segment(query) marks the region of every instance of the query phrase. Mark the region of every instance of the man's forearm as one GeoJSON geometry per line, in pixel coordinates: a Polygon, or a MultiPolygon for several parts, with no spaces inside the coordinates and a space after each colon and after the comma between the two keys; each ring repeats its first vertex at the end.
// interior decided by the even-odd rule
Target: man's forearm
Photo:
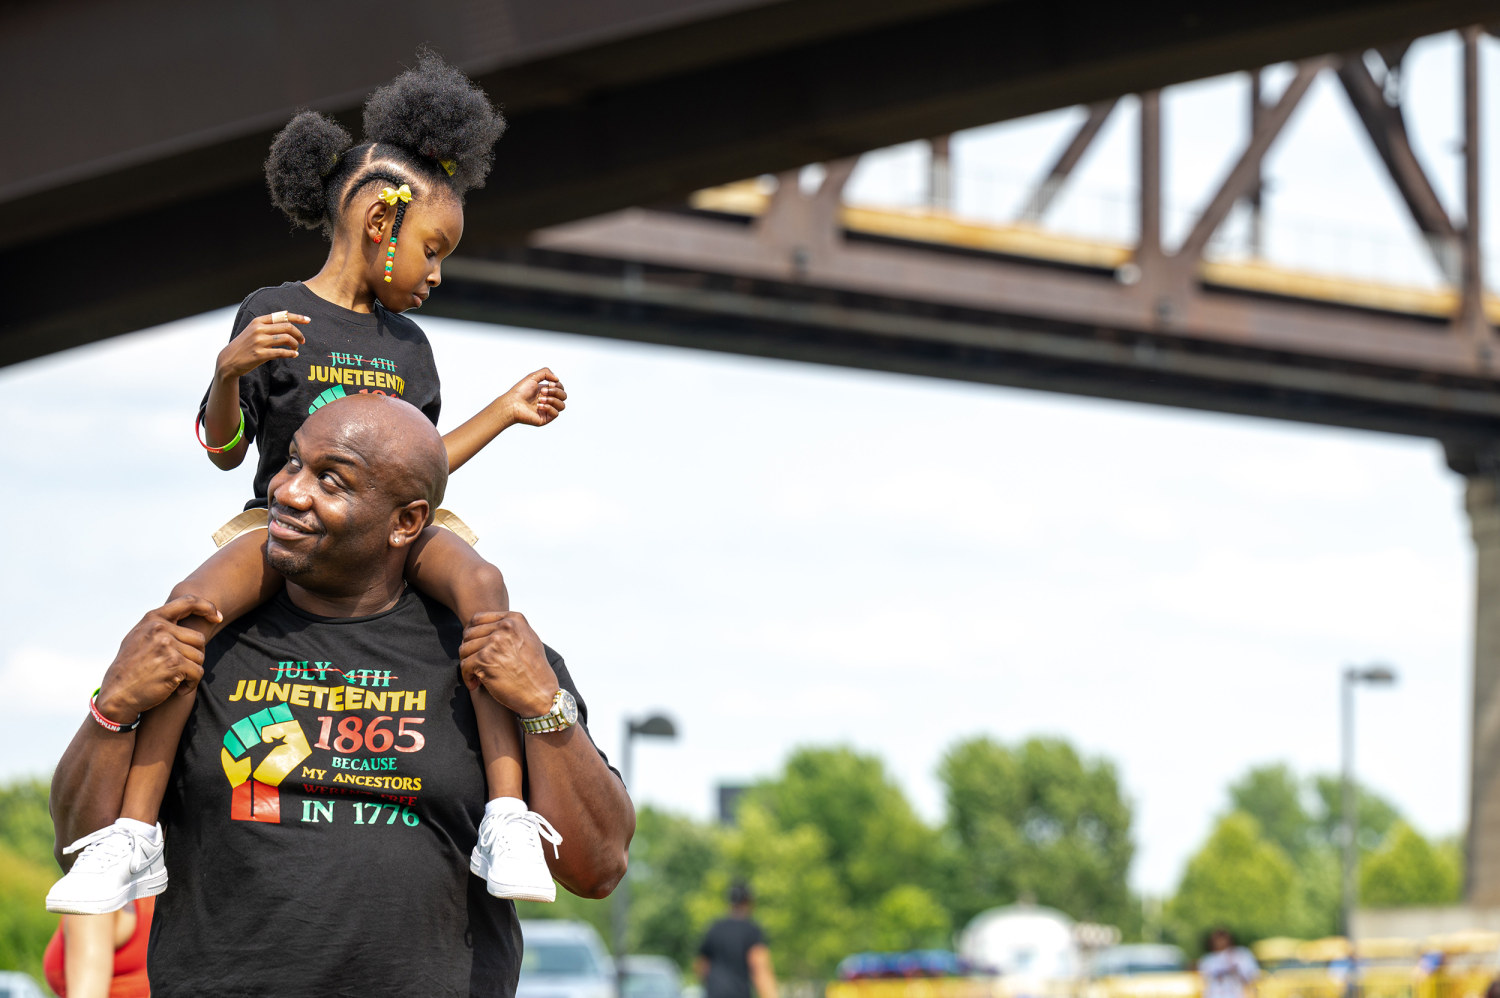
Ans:
{"type": "Polygon", "coordinates": [[[586,898],[605,898],[625,874],[629,843],[635,830],[635,811],[622,783],[603,761],[585,730],[576,726],[564,731],[526,736],[526,755],[530,784],[530,807],[553,823],[564,839],[557,858],[548,850],[547,860],[555,878],[570,892],[586,898]]]}
{"type": "MultiPolygon", "coordinates": [[[[113,662],[106,671],[95,704],[104,717],[125,725],[164,700],[185,683],[190,690],[202,677],[203,650],[207,644],[203,633],[180,623],[186,617],[199,615],[215,625],[223,619],[212,602],[200,596],[177,596],[161,607],[148,612],[126,635],[113,662]]],[[[61,849],[86,834],[111,824],[119,815],[136,741],[135,733],[110,731],[87,716],[55,769],[49,800],[55,835],[54,854],[65,869],[61,849]]]]}
{"type": "Polygon", "coordinates": [[[72,865],[73,857],[63,858],[62,849],[82,836],[110,824],[119,816],[124,789],[132,758],[135,740],[133,733],[107,731],[90,717],[85,719],[58,764],[52,778],[49,805],[55,831],[54,856],[65,870],[72,865]]]}

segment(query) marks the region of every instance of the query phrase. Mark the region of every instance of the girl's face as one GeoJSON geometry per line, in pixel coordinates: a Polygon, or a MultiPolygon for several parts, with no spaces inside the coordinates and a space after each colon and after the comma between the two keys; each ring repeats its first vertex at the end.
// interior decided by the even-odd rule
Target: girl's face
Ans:
{"type": "Polygon", "coordinates": [[[441,283],[441,263],[456,247],[462,234],[464,222],[462,208],[454,197],[429,195],[422,198],[414,198],[407,206],[402,225],[398,233],[390,282],[385,281],[385,266],[394,214],[383,228],[379,248],[368,276],[375,296],[388,310],[399,313],[421,305],[432,290],[441,283]]]}

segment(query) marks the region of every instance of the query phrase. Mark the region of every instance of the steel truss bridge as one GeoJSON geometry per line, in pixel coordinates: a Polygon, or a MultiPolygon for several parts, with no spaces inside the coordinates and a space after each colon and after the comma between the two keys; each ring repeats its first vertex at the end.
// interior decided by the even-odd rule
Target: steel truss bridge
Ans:
{"type": "MultiPolygon", "coordinates": [[[[438,314],[544,329],[1368,429],[1439,439],[1468,486],[1467,499],[1478,554],[1468,884],[1471,903],[1500,906],[1500,359],[1495,332],[1500,303],[1482,283],[1478,45],[1486,23],[1500,22],[1500,3],[1454,0],[1269,2],[1229,7],[1201,2],[1036,4],[1009,0],[779,0],[618,0],[584,16],[543,0],[475,4],[431,3],[429,39],[505,102],[512,122],[488,190],[471,197],[464,248],[447,263],[438,314]],[[1335,75],[1448,284],[1436,292],[1313,278],[1255,262],[1230,265],[1204,254],[1236,203],[1258,205],[1261,161],[1319,74],[1335,75]],[[1233,70],[1252,73],[1249,140],[1181,241],[1163,240],[1160,87],[1233,70]],[[1080,102],[1089,113],[1010,225],[978,225],[943,210],[950,132],[1080,102]],[[1407,137],[1405,112],[1378,70],[1395,73],[1411,38],[1454,29],[1463,37],[1465,212],[1455,218],[1439,199],[1407,137]],[[1046,213],[1123,95],[1140,95],[1137,240],[1125,246],[1065,238],[1045,229],[1046,213]],[[932,140],[934,206],[919,212],[848,205],[842,195],[860,152],[915,139],[932,140]],[[1274,100],[1261,97],[1258,66],[1291,61],[1295,74],[1274,100]],[[798,170],[822,162],[822,182],[804,191],[798,170]],[[775,173],[774,186],[739,178],[775,173]]],[[[267,2],[254,18],[192,3],[73,0],[0,14],[0,73],[18,133],[35,139],[0,159],[0,266],[27,283],[0,330],[0,365],[16,362],[231,303],[250,288],[316,269],[322,244],[288,232],[265,198],[258,169],[271,135],[296,105],[313,105],[355,124],[361,98],[410,56],[416,39],[378,29],[355,2],[267,2]],[[335,38],[365,59],[308,59],[335,38]],[[60,78],[52,64],[66,51],[87,71],[60,78]],[[147,74],[140,50],[161,53],[147,74]]]]}

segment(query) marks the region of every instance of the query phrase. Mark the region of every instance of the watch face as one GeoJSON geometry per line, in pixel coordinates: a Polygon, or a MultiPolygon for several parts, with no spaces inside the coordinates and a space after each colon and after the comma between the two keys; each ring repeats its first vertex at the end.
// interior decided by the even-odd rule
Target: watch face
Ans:
{"type": "Polygon", "coordinates": [[[578,715],[576,700],[570,692],[563,690],[557,705],[564,723],[569,726],[576,724],[578,715]]]}

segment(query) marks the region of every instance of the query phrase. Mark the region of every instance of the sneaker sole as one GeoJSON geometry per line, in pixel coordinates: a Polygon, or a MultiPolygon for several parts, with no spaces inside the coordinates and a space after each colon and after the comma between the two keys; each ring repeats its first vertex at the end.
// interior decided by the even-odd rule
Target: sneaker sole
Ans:
{"type": "Polygon", "coordinates": [[[93,899],[65,901],[54,899],[50,893],[46,900],[46,911],[62,914],[104,914],[118,911],[131,901],[160,894],[167,888],[168,874],[164,871],[141,878],[126,885],[120,892],[106,899],[98,900],[93,899]]]}
{"type": "Polygon", "coordinates": [[[502,899],[535,901],[540,902],[556,902],[556,886],[550,880],[546,888],[534,884],[522,885],[497,883],[486,879],[487,893],[502,899]]]}
{"type": "Polygon", "coordinates": [[[556,902],[556,885],[549,880],[546,887],[535,884],[520,885],[492,882],[489,877],[489,864],[485,862],[477,855],[471,854],[469,867],[472,874],[486,881],[487,893],[502,899],[556,902]]]}

